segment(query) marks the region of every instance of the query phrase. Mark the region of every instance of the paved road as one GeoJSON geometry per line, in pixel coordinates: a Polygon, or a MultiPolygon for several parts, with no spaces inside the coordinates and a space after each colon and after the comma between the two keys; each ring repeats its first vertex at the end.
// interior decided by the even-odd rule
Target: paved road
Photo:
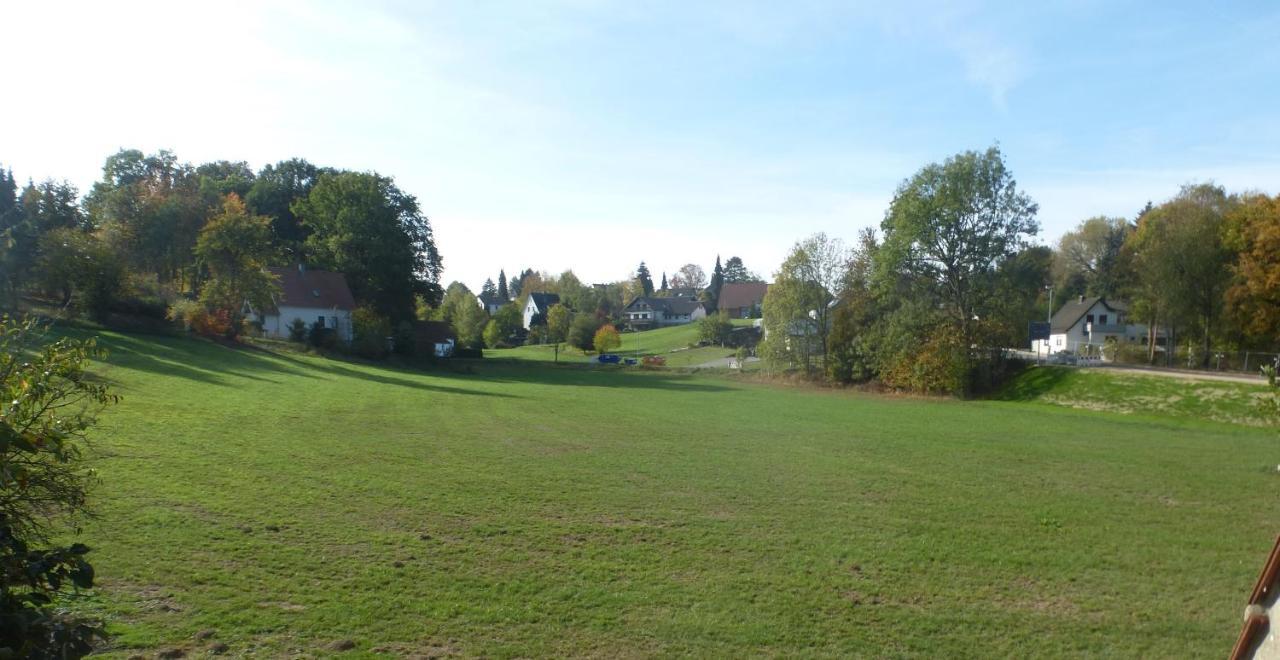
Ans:
{"type": "MultiPolygon", "coordinates": [[[[731,357],[727,357],[710,361],[696,366],[695,368],[730,368],[732,363],[737,358],[731,357]]],[[[744,361],[748,363],[759,362],[761,358],[755,357],[749,357],[744,361]]]]}
{"type": "Polygon", "coordinates": [[[1252,384],[1266,384],[1265,379],[1259,376],[1227,372],[1205,372],[1134,365],[1121,365],[1108,364],[1098,366],[1080,367],[1084,369],[1098,371],[1124,372],[1194,381],[1217,381],[1236,382],[1252,384]]]}

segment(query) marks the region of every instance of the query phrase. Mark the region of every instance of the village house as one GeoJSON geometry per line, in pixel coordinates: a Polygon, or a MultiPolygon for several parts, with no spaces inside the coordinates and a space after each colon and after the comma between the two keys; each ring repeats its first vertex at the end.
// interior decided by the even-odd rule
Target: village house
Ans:
{"type": "Polygon", "coordinates": [[[495,314],[504,306],[510,302],[496,295],[488,296],[482,294],[477,296],[477,299],[484,308],[487,314],[491,315],[495,314]]]}
{"type": "Polygon", "coordinates": [[[623,311],[623,316],[629,327],[636,330],[691,323],[706,316],[705,306],[698,300],[689,298],[649,297],[642,296],[634,299],[623,311]]]}
{"type": "Polygon", "coordinates": [[[547,313],[551,307],[560,301],[558,294],[550,293],[530,293],[523,310],[523,327],[528,330],[536,323],[545,323],[547,313]]]}
{"type": "Polygon", "coordinates": [[[261,310],[250,309],[250,317],[261,324],[265,337],[289,338],[290,328],[296,318],[302,320],[308,328],[313,326],[332,329],[340,341],[350,342],[352,338],[351,314],[356,305],[344,275],[340,273],[307,269],[302,263],[294,267],[273,267],[268,269],[278,280],[280,292],[273,297],[272,306],[261,310]]]}
{"type": "Polygon", "coordinates": [[[721,289],[718,304],[719,310],[723,311],[731,318],[745,319],[758,318],[762,315],[764,297],[768,289],[768,284],[763,282],[736,282],[724,284],[721,289]]]}
{"type": "MultiPolygon", "coordinates": [[[[1145,343],[1148,338],[1148,327],[1143,324],[1130,323],[1127,314],[1127,304],[1109,301],[1102,297],[1080,297],[1062,306],[1053,316],[1050,322],[1050,336],[1048,340],[1036,340],[1032,342],[1032,351],[1049,355],[1064,351],[1080,354],[1091,353],[1097,354],[1108,342],[1129,343],[1145,343]]],[[[1157,337],[1158,344],[1163,341],[1163,334],[1157,337]]]]}

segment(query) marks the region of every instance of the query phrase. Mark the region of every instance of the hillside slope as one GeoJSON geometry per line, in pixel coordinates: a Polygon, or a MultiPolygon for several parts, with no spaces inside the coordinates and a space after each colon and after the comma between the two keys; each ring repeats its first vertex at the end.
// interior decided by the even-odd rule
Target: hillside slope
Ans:
{"type": "Polygon", "coordinates": [[[1011,401],[1044,403],[1075,408],[1141,415],[1181,417],[1255,426],[1273,426],[1279,421],[1262,404],[1274,395],[1264,383],[1256,384],[1182,379],[1125,370],[1089,369],[1055,366],[1042,366],[1028,369],[1013,380],[996,398],[1011,401]]]}
{"type": "Polygon", "coordinates": [[[84,528],[102,587],[88,604],[111,621],[113,657],[221,650],[232,656],[327,656],[351,645],[356,656],[869,656],[1197,656],[1221,654],[1238,631],[1239,611],[1280,516],[1273,466],[1280,455],[1271,431],[1009,403],[903,399],[769,387],[697,375],[475,361],[467,374],[415,371],[226,347],[199,341],[104,334],[110,362],[96,370],[124,397],[96,432],[97,512],[84,528]]]}

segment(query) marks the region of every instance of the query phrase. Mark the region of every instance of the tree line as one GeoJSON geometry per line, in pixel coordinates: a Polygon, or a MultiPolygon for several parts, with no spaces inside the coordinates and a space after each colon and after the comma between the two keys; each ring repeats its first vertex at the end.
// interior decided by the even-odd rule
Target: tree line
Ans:
{"type": "Polygon", "coordinates": [[[642,296],[662,297],[690,293],[704,303],[710,314],[715,311],[721,288],[725,283],[761,281],[759,275],[747,269],[741,257],[734,256],[722,263],[717,256],[710,278],[698,264],[685,264],[669,277],[662,272],[660,285],[656,287],[647,264],[642,261],[629,278],[606,283],[585,284],[571,269],[556,275],[527,268],[509,279],[504,269],[500,269],[496,280],[487,277],[478,294],[457,280],[449,284],[438,307],[419,309],[421,318],[448,322],[454,330],[460,345],[466,348],[497,348],[525,344],[566,343],[583,351],[602,350],[598,337],[604,340],[603,351],[615,347],[613,339],[624,325],[623,312],[629,303],[642,296]],[[529,328],[523,328],[523,309],[532,293],[555,294],[560,300],[547,311],[533,318],[529,328]]]}
{"type": "Polygon", "coordinates": [[[83,197],[69,181],[29,182],[20,189],[10,169],[0,169],[0,295],[9,306],[23,296],[42,297],[101,320],[115,312],[161,314],[177,301],[197,302],[206,314],[222,317],[227,335],[241,332],[244,301],[265,306],[277,288],[266,268],[300,263],[345,274],[356,301],[378,316],[394,322],[413,319],[419,304],[437,305],[443,293],[438,283],[443,266],[430,226],[415,197],[401,190],[392,179],[379,174],[323,167],[295,158],[254,170],[244,162],[218,161],[192,165],[163,150],[149,155],[137,150],[122,150],[106,158],[101,177],[83,197]]]}
{"type": "Polygon", "coordinates": [[[1187,185],[1168,202],[1143,207],[1133,218],[1089,218],[1063,236],[1055,247],[1032,244],[1039,232],[1038,205],[1018,187],[998,147],[981,152],[969,151],[924,167],[898,187],[879,229],[865,229],[852,247],[820,233],[795,244],[777,273],[765,299],[762,356],[774,370],[794,370],[844,383],[877,381],[893,388],[924,392],[971,392],[993,386],[1009,368],[1003,349],[1028,345],[1028,322],[1046,319],[1051,288],[1059,306],[1077,295],[1102,296],[1129,303],[1130,318],[1152,328],[1140,358],[1207,364],[1211,350],[1280,349],[1280,198],[1255,193],[1231,194],[1212,184],[1187,185]],[[1157,346],[1160,330],[1170,338],[1165,347],[1157,346]]]}

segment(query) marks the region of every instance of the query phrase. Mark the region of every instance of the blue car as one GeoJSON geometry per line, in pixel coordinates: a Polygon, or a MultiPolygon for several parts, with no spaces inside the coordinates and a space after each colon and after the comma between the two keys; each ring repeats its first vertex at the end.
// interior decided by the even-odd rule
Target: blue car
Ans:
{"type": "Polygon", "coordinates": [[[608,354],[598,356],[597,360],[603,364],[618,364],[621,360],[620,356],[616,355],[608,354]]]}

